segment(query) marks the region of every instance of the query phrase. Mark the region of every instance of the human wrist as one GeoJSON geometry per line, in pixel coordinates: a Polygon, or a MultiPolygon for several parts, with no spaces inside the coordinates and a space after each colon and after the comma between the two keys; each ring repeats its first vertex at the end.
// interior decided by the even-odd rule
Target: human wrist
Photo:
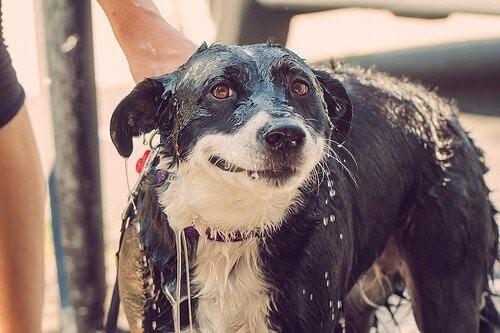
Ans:
{"type": "Polygon", "coordinates": [[[148,77],[154,77],[173,72],[178,69],[181,65],[185,63],[194,51],[196,49],[186,48],[181,49],[172,49],[163,53],[161,57],[157,58],[153,61],[146,56],[141,56],[129,58],[129,67],[135,82],[139,82],[148,77]]]}
{"type": "Polygon", "coordinates": [[[187,60],[192,53],[196,50],[197,46],[164,20],[151,0],[137,0],[133,3],[128,0],[97,0],[108,17],[116,37],[127,59],[133,78],[137,82],[147,77],[156,76],[174,71],[187,60]]]}

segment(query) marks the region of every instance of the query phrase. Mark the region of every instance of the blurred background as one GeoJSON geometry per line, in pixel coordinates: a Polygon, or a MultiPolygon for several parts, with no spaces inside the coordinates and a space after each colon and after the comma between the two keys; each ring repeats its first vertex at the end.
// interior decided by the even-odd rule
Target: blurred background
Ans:
{"type": "MultiPolygon", "coordinates": [[[[326,61],[332,58],[341,59],[367,67],[374,65],[379,69],[396,75],[410,77],[456,101],[462,109],[461,119],[464,126],[486,153],[486,162],[491,170],[486,176],[496,206],[500,207],[500,57],[500,1],[490,0],[374,0],[370,1],[322,0],[156,0],[156,4],[166,19],[196,43],[219,41],[246,43],[266,41],[271,36],[311,62],[326,61]]],[[[106,17],[96,2],[91,0],[91,14],[98,124],[97,128],[99,149],[105,262],[107,287],[111,289],[115,274],[114,254],[118,245],[121,212],[126,202],[127,192],[124,163],[114,149],[110,140],[108,127],[111,114],[117,104],[134,86],[125,58],[114,37],[106,17]]],[[[47,177],[53,168],[55,155],[49,88],[53,79],[48,75],[43,12],[43,0],[2,1],[4,34],[17,74],[27,93],[27,104],[47,177]]],[[[88,311],[81,308],[62,316],[58,279],[50,214],[46,218],[47,231],[46,254],[46,285],[43,328],[45,332],[71,331],[71,314],[88,311]]],[[[137,141],[134,155],[128,160],[130,180],[133,184],[136,177],[134,165],[145,149],[137,141]]],[[[415,332],[416,328],[405,310],[402,332],[415,332]]],[[[388,322],[387,331],[393,331],[388,322]]]]}

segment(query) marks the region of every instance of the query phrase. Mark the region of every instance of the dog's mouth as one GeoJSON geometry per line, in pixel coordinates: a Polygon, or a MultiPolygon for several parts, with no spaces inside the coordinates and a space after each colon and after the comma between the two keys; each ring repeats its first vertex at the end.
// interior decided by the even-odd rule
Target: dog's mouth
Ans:
{"type": "Polygon", "coordinates": [[[224,171],[228,172],[237,173],[241,173],[245,172],[247,176],[253,180],[264,179],[276,180],[285,179],[290,177],[294,175],[298,172],[298,168],[286,166],[274,169],[254,170],[249,170],[245,169],[233,164],[218,156],[214,155],[209,158],[209,162],[213,165],[224,171]]]}

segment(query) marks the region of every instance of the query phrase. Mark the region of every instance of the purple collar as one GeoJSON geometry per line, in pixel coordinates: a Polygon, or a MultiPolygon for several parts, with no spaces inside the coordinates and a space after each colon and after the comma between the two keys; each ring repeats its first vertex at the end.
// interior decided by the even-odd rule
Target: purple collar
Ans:
{"type": "MultiPolygon", "coordinates": [[[[260,237],[261,233],[255,230],[253,230],[248,233],[244,235],[240,231],[236,231],[228,235],[227,236],[220,232],[216,231],[214,232],[210,227],[205,230],[205,235],[208,240],[220,242],[241,242],[249,239],[255,237],[260,237]]],[[[195,237],[200,236],[199,231],[193,226],[187,226],[184,230],[187,237],[195,237]]]]}

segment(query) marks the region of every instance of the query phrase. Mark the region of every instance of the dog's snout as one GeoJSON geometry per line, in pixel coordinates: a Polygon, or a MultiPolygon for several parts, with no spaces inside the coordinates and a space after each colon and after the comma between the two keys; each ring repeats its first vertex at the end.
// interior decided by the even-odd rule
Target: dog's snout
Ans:
{"type": "Polygon", "coordinates": [[[304,130],[300,126],[293,124],[283,124],[270,128],[264,135],[264,139],[268,146],[273,150],[294,149],[301,147],[303,145],[306,134],[304,130]]]}

